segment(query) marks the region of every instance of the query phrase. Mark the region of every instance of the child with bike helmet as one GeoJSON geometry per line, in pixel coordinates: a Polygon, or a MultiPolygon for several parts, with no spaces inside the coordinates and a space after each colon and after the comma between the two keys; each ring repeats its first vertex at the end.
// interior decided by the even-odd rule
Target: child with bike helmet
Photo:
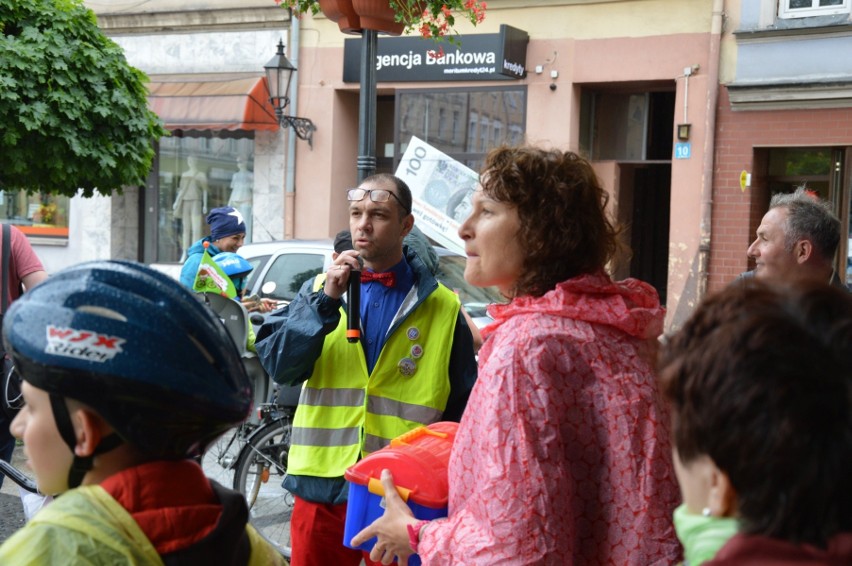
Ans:
{"type": "MultiPolygon", "coordinates": [[[[238,254],[231,252],[220,252],[213,259],[231,280],[236,290],[237,294],[235,300],[241,303],[249,311],[248,307],[243,299],[247,277],[254,268],[247,260],[238,254]]],[[[255,346],[256,336],[252,325],[246,317],[247,335],[246,349],[252,352],[256,352],[255,346]]]]}
{"type": "Polygon", "coordinates": [[[248,312],[268,312],[274,309],[276,305],[275,301],[267,299],[260,299],[256,296],[252,298],[245,297],[247,281],[249,274],[253,270],[253,266],[245,258],[238,254],[233,252],[220,252],[213,257],[214,260],[232,280],[237,292],[237,298],[248,312]]]}
{"type": "Polygon", "coordinates": [[[252,265],[244,258],[238,254],[233,252],[221,252],[212,258],[213,259],[230,279],[233,283],[237,292],[237,297],[242,299],[245,289],[247,277],[253,269],[252,265]]]}
{"type": "Polygon", "coordinates": [[[23,393],[26,404],[10,426],[13,434],[24,441],[24,451],[42,493],[62,494],[0,547],[0,564],[229,564],[236,565],[285,564],[284,559],[247,523],[248,513],[244,496],[209,481],[195,461],[217,437],[246,418],[251,408],[251,387],[236,348],[219,319],[184,287],[166,276],[135,262],[99,261],[74,266],[55,275],[14,303],[3,320],[3,340],[24,380],[23,393]]]}

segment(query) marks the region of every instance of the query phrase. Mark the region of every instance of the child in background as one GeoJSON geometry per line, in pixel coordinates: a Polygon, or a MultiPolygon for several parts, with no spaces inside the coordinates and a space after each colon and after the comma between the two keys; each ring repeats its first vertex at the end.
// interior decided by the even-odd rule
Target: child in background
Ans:
{"type": "MultiPolygon", "coordinates": [[[[254,304],[256,301],[248,301],[243,297],[248,276],[253,269],[252,265],[244,258],[238,254],[231,252],[220,252],[213,259],[230,279],[233,283],[237,293],[235,300],[245,307],[247,312],[253,312],[247,306],[247,302],[254,304]]],[[[247,334],[247,340],[246,349],[251,352],[256,352],[255,346],[256,336],[252,325],[246,316],[247,334]]],[[[264,310],[259,305],[255,310],[264,310]]]]}

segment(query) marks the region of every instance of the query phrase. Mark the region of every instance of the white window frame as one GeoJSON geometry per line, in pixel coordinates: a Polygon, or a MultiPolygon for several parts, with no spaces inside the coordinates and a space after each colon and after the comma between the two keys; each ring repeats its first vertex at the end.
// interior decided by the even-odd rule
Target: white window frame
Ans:
{"type": "Polygon", "coordinates": [[[850,4],[852,4],[852,0],[844,0],[842,5],[819,7],[819,0],[811,0],[812,7],[808,8],[799,8],[793,9],[789,8],[790,0],[779,0],[778,5],[778,17],[785,19],[800,18],[825,15],[848,14],[850,11],[850,4]]]}

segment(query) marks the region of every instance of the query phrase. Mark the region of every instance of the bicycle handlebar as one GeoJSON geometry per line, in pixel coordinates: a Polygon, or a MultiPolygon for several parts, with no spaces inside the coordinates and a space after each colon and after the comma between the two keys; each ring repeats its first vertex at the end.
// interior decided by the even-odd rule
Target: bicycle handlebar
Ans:
{"type": "Polygon", "coordinates": [[[0,460],[0,471],[10,479],[22,488],[32,493],[39,493],[37,485],[32,480],[6,461],[0,460]]]}

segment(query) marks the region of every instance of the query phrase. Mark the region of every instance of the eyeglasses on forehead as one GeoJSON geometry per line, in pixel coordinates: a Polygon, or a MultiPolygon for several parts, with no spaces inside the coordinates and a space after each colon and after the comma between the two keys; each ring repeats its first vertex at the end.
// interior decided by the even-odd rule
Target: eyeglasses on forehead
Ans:
{"type": "Polygon", "coordinates": [[[365,196],[369,195],[371,201],[374,202],[380,203],[389,201],[391,196],[398,202],[403,209],[408,213],[408,209],[394,192],[384,189],[370,189],[354,188],[347,191],[347,196],[348,200],[354,202],[363,200],[365,196]]]}

